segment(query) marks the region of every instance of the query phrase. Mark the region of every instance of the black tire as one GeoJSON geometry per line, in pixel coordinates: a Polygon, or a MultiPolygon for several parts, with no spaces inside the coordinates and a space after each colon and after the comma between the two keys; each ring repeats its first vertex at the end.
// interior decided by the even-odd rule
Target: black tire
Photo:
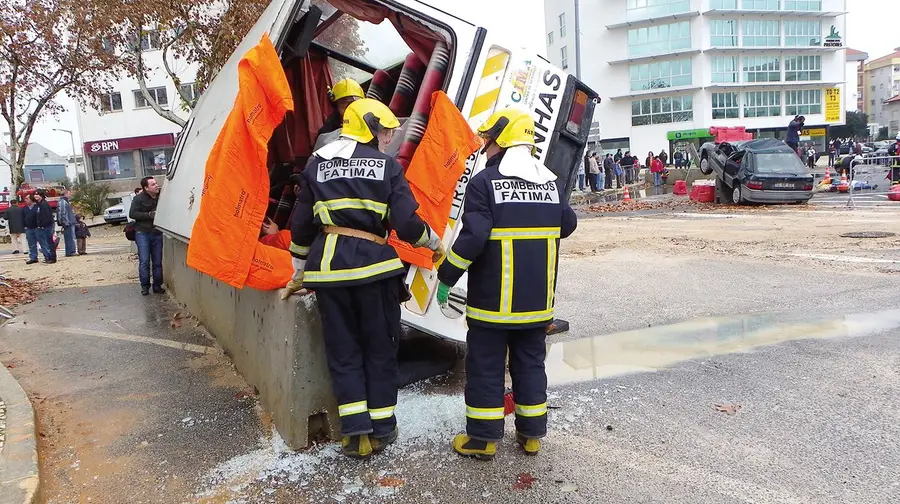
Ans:
{"type": "Polygon", "coordinates": [[[744,198],[742,194],[742,187],[740,182],[736,182],[734,187],[731,191],[731,200],[733,204],[737,205],[741,205],[745,203],[744,198]]]}
{"type": "Polygon", "coordinates": [[[708,156],[703,156],[700,161],[699,168],[703,175],[710,175],[714,169],[711,168],[708,156]]]}

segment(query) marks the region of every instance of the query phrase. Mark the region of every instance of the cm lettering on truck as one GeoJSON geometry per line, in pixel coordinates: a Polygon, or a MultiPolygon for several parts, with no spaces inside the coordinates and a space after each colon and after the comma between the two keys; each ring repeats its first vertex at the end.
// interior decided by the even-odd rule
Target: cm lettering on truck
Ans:
{"type": "MultiPolygon", "coordinates": [[[[535,122],[536,156],[559,177],[556,182],[539,186],[514,180],[498,181],[494,188],[497,200],[505,203],[555,201],[570,194],[578,159],[586,143],[598,95],[584,84],[531,52],[483,27],[477,13],[463,19],[416,0],[274,0],[201,97],[181,135],[165,181],[155,223],[170,241],[186,244],[172,248],[177,251],[196,246],[209,263],[229,264],[227,280],[216,277],[236,289],[249,288],[241,277],[253,264],[253,249],[262,219],[270,219],[281,229],[288,229],[296,198],[293,181],[307,163],[318,139],[318,132],[333,110],[328,94],[330,85],[348,77],[361,84],[366,96],[386,104],[402,122],[388,153],[408,170],[432,116],[432,96],[439,91],[446,94],[473,130],[495,111],[513,105],[529,109],[535,122]],[[210,163],[220,155],[216,143],[239,94],[239,63],[265,36],[271,40],[281,64],[267,70],[287,81],[292,105],[266,142],[265,167],[250,161],[210,163]],[[222,192],[227,183],[248,194],[236,218],[243,228],[224,244],[191,242],[201,208],[233,197],[222,192]],[[218,165],[229,163],[227,171],[218,165]]],[[[430,335],[465,341],[465,318],[446,315],[434,300],[437,280],[434,269],[410,264],[404,279],[412,298],[403,305],[403,322],[430,335]]],[[[483,155],[476,153],[467,158],[459,176],[436,185],[432,199],[451,202],[444,226],[444,245],[449,248],[459,232],[462,205],[469,180],[484,167],[483,155]]],[[[385,177],[383,160],[336,159],[319,165],[316,179],[385,177]]],[[[249,105],[253,122],[266,114],[249,105]]],[[[231,201],[226,217],[234,213],[237,194],[231,201]]],[[[454,292],[465,291],[465,275],[454,292]]],[[[441,163],[432,170],[447,169],[441,163]]]]}

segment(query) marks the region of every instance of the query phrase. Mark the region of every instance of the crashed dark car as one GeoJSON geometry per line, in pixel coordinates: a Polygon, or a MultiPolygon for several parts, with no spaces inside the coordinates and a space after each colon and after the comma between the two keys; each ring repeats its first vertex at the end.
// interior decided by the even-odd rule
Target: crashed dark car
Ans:
{"type": "Polygon", "coordinates": [[[736,204],[748,202],[765,203],[806,203],[813,195],[813,176],[792,149],[781,141],[773,139],[755,139],[746,141],[714,143],[709,142],[700,147],[701,171],[705,174],[715,173],[718,179],[717,184],[722,192],[723,199],[730,200],[736,204]]]}

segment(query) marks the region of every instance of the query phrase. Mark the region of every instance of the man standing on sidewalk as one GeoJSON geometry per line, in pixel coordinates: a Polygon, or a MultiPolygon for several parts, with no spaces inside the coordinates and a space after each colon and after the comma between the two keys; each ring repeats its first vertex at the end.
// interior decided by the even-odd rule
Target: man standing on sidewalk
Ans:
{"type": "Polygon", "coordinates": [[[138,249],[139,267],[139,275],[142,295],[149,295],[151,287],[151,263],[152,265],[152,288],[154,293],[164,293],[162,271],[162,233],[155,228],[154,221],[160,188],[154,177],[144,177],[141,181],[142,191],[134,197],[128,216],[135,221],[135,241],[138,249]]]}
{"type": "Polygon", "coordinates": [[[56,246],[53,242],[55,230],[53,217],[51,208],[46,200],[46,193],[43,189],[39,189],[34,195],[36,212],[37,212],[37,224],[36,237],[45,258],[45,263],[50,264],[56,263],[56,246]]]}
{"type": "Polygon", "coordinates": [[[23,218],[25,234],[28,247],[29,258],[26,262],[26,265],[34,264],[38,262],[38,242],[37,235],[38,231],[37,218],[37,209],[33,195],[29,195],[25,197],[26,206],[23,209],[23,218]]]}
{"type": "Polygon", "coordinates": [[[57,215],[57,220],[63,231],[63,235],[65,242],[65,257],[71,257],[77,255],[75,231],[76,220],[74,211],[70,202],[70,200],[73,194],[71,190],[64,189],[61,197],[58,202],[57,215]]]}
{"type": "Polygon", "coordinates": [[[14,200],[11,205],[4,213],[4,217],[7,221],[8,230],[11,236],[13,250],[13,254],[23,253],[26,249],[25,244],[25,234],[24,213],[22,208],[18,206],[18,202],[14,200]]]}

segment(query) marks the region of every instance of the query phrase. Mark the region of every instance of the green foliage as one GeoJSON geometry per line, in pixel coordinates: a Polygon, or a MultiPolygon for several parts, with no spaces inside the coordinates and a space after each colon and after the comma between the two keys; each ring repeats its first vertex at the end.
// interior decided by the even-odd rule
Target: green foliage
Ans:
{"type": "Polygon", "coordinates": [[[72,198],[72,203],[79,211],[89,213],[92,215],[101,215],[105,209],[109,206],[108,199],[113,192],[111,186],[105,182],[87,182],[85,174],[78,174],[78,179],[71,188],[76,192],[72,198]]]}
{"type": "Polygon", "coordinates": [[[833,138],[849,138],[864,139],[869,137],[868,124],[868,117],[866,113],[855,111],[846,111],[846,125],[831,126],[829,135],[833,138]]]}
{"type": "Polygon", "coordinates": [[[877,140],[880,141],[885,140],[889,140],[889,128],[888,126],[884,126],[879,128],[877,140]]]}

